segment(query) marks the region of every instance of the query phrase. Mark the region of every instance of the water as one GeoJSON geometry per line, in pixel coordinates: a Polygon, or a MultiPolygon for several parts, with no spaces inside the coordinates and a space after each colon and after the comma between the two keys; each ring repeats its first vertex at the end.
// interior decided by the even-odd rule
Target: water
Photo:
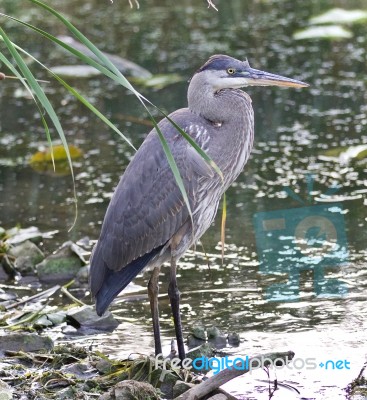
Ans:
{"type": "MultiPolygon", "coordinates": [[[[292,1],[217,1],[220,12],[209,10],[200,2],[186,0],[174,5],[167,1],[140,1],[141,10],[130,10],[124,1],[106,5],[95,2],[66,1],[58,7],[103,50],[129,58],[155,73],[180,73],[183,81],[160,90],[138,88],[152,101],[168,112],[186,105],[187,79],[213,53],[227,53],[239,58],[248,58],[252,66],[309,82],[312,87],[301,90],[284,90],[277,88],[250,88],[256,119],[255,148],[246,169],[227,194],[228,209],[225,258],[222,266],[220,252],[220,215],[202,240],[206,253],[200,245],[180,263],[179,286],[182,292],[182,312],[185,329],[200,319],[205,325],[215,324],[224,331],[231,330],[241,333],[242,344],[232,352],[243,355],[274,350],[292,349],[299,358],[314,357],[321,361],[327,359],[349,359],[351,370],[303,370],[278,372],[278,379],[292,382],[304,398],[345,398],[343,389],[359,372],[365,359],[366,301],[367,278],[366,265],[366,163],[342,163],[324,157],[328,149],[367,144],[366,82],[365,78],[367,29],[365,24],[352,25],[353,39],[341,41],[294,41],[291,34],[307,25],[308,18],[336,6],[351,9],[365,7],[364,1],[312,1],[296,4],[292,1]],[[258,229],[269,216],[284,218],[295,228],[304,209],[311,207],[303,217],[312,217],[316,206],[327,205],[317,216],[317,221],[332,218],[334,231],[320,226],[320,242],[310,247],[317,251],[323,246],[331,246],[335,258],[321,269],[317,269],[317,255],[291,252],[303,244],[288,239],[291,232],[285,231],[279,236],[258,229]],[[285,266],[298,264],[298,274],[288,287],[282,286],[295,270],[285,266]],[[274,256],[263,251],[277,246],[283,252],[274,256]],[[335,296],[314,296],[319,283],[320,295],[334,291],[335,296]],[[256,214],[265,217],[258,226],[254,219],[256,214]]],[[[84,157],[75,163],[76,187],[78,198],[78,219],[73,231],[67,232],[74,219],[72,180],[69,175],[40,174],[30,167],[27,160],[46,140],[34,104],[15,82],[7,81],[0,86],[0,174],[1,206],[0,225],[8,228],[18,223],[24,226],[36,225],[42,230],[60,230],[54,240],[43,243],[46,250],[51,251],[66,239],[97,238],[105,210],[114,187],[133,154],[133,150],[54,83],[47,84],[46,89],[59,115],[69,142],[81,148],[84,157]]],[[[149,308],[145,287],[150,274],[146,273],[135,280],[134,294],[124,292],[111,309],[122,324],[112,335],[78,339],[85,343],[93,343],[114,356],[121,357],[137,351],[148,353],[153,347],[149,308]]],[[[126,115],[145,119],[146,115],[133,96],[105,79],[96,77],[91,80],[70,80],[138,146],[147,132],[147,126],[126,121],[126,115]]],[[[4,26],[13,39],[51,66],[72,62],[72,58],[40,41],[35,35],[5,22],[4,26]]],[[[57,34],[66,34],[65,30],[25,3],[20,10],[10,1],[2,3],[5,12],[30,21],[57,34]]],[[[246,377],[235,380],[229,388],[241,398],[268,398],[267,385],[253,379],[267,379],[262,372],[250,378],[246,377]]],[[[169,269],[163,268],[161,280],[161,319],[164,349],[168,352],[173,330],[166,290],[169,269]]],[[[284,388],[277,392],[278,398],[297,398],[295,393],[284,388]]],[[[39,70],[40,79],[46,75],[39,70]]]]}

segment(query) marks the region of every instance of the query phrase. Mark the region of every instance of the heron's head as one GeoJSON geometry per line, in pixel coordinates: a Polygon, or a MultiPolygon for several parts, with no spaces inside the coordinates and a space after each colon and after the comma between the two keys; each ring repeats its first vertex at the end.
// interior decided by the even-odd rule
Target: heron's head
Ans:
{"type": "Polygon", "coordinates": [[[196,75],[202,77],[213,88],[214,92],[222,89],[235,88],[240,88],[248,86],[276,86],[300,88],[310,86],[303,82],[278,75],[255,69],[250,67],[248,61],[241,61],[226,55],[214,55],[197,71],[196,75]]]}

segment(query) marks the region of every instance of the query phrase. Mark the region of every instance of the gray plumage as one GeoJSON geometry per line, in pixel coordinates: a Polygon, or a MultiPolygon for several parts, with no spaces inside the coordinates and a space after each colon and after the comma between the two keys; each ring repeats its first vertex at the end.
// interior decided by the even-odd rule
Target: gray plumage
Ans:
{"type": "Polygon", "coordinates": [[[155,129],[151,131],[127,168],[114,192],[103,223],[100,237],[92,255],[90,274],[91,291],[96,300],[97,313],[102,314],[116,295],[145,267],[157,267],[169,260],[176,262],[203,234],[213,221],[222,195],[241,172],[249,157],[253,145],[254,133],[254,119],[250,96],[238,88],[249,85],[306,86],[301,82],[252,69],[247,61],[243,62],[227,56],[217,55],[211,57],[192,78],[188,90],[188,107],[173,112],[169,117],[192,137],[217,165],[223,174],[223,180],[202,158],[166,118],[160,122],[159,126],[166,139],[178,167],[188,195],[193,216],[193,227],[183,198],[169,165],[155,129]]]}

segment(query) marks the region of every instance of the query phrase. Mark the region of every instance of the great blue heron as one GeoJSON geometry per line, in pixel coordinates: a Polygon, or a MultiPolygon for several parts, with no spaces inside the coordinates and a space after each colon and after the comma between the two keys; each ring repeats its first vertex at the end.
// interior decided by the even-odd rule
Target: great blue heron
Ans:
{"type": "Polygon", "coordinates": [[[158,283],[160,268],[163,263],[170,261],[171,265],[168,293],[170,299],[176,334],[179,356],[183,361],[185,354],[179,307],[180,294],[176,283],[176,262],[203,234],[213,222],[221,196],[242,171],[249,157],[253,145],[254,129],[254,115],[249,95],[238,89],[248,86],[271,86],[304,87],[309,85],[302,82],[251,68],[247,61],[241,61],[225,55],[213,55],[192,77],[188,89],[188,108],[180,109],[169,115],[211,158],[222,172],[223,178],[202,158],[167,119],[163,119],[159,124],[179,169],[189,200],[192,215],[192,219],[168,162],[155,128],[151,131],[126,169],[113,195],[105,216],[100,236],[92,255],[90,267],[90,279],[91,291],[96,300],[97,315],[102,315],[113,300],[146,266],[154,269],[148,285],[148,292],[151,306],[156,354],[161,354],[158,302],[158,283]]]}

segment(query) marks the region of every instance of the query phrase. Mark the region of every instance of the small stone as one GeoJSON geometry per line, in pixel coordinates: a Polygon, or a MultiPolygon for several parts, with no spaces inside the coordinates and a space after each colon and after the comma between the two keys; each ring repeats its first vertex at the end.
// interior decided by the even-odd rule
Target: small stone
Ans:
{"type": "Polygon", "coordinates": [[[207,329],[208,341],[209,341],[218,349],[226,347],[227,343],[227,338],[216,326],[212,326],[207,329]]]}
{"type": "Polygon", "coordinates": [[[34,321],[34,326],[38,328],[42,328],[49,327],[53,326],[53,323],[48,319],[46,315],[41,315],[38,319],[34,321]]]}
{"type": "Polygon", "coordinates": [[[114,367],[113,362],[109,360],[102,358],[96,362],[95,367],[98,371],[99,373],[104,374],[108,374],[112,372],[114,367]]]}
{"type": "Polygon", "coordinates": [[[117,384],[106,393],[100,396],[99,400],[156,400],[161,399],[156,390],[152,385],[148,383],[131,380],[125,380],[117,384]]]}
{"type": "Polygon", "coordinates": [[[13,389],[6,383],[1,380],[0,381],[0,400],[9,400],[13,399],[13,389]]]}
{"type": "Polygon", "coordinates": [[[81,267],[86,263],[82,257],[80,248],[71,242],[66,242],[53,254],[49,256],[40,263],[36,265],[37,273],[40,281],[47,283],[52,283],[56,282],[60,284],[67,282],[75,277],[81,267]]]}
{"type": "Polygon", "coordinates": [[[223,336],[222,332],[215,326],[210,326],[209,328],[208,326],[207,333],[208,339],[215,339],[221,336],[223,336]]]}
{"type": "Polygon", "coordinates": [[[80,307],[76,307],[67,311],[67,316],[72,325],[79,329],[91,331],[90,330],[106,331],[111,332],[120,324],[117,321],[110,312],[106,312],[103,316],[99,317],[96,313],[93,307],[89,306],[84,306],[80,307]]]}
{"type": "Polygon", "coordinates": [[[186,392],[188,390],[195,386],[194,384],[181,381],[177,381],[173,388],[173,398],[175,398],[186,392]]]}
{"type": "Polygon", "coordinates": [[[196,338],[193,334],[189,334],[187,337],[187,344],[189,348],[190,349],[200,346],[202,343],[203,345],[203,340],[201,339],[196,338]]]}
{"type": "Polygon", "coordinates": [[[200,339],[205,341],[206,339],[206,335],[204,326],[200,324],[197,324],[192,327],[191,333],[195,338],[200,339]]]}
{"type": "Polygon", "coordinates": [[[76,278],[79,283],[88,283],[89,281],[89,265],[82,267],[77,271],[76,278]]]}
{"type": "Polygon", "coordinates": [[[63,334],[68,335],[74,335],[78,333],[78,331],[75,327],[68,325],[67,326],[63,326],[62,329],[63,334]]]}
{"type": "MultiPolygon", "coordinates": [[[[192,360],[198,359],[202,359],[205,363],[206,359],[209,359],[214,356],[214,350],[215,350],[209,343],[205,343],[200,346],[190,350],[187,352],[186,357],[192,360]]],[[[199,369],[193,368],[193,370],[205,371],[206,370],[203,365],[203,369],[199,369]]]]}
{"type": "Polygon", "coordinates": [[[54,313],[47,314],[47,318],[54,324],[52,325],[59,325],[64,322],[66,321],[67,316],[65,312],[61,311],[58,311],[54,313]]]}
{"type": "Polygon", "coordinates": [[[65,365],[60,368],[60,372],[61,370],[63,374],[73,375],[75,378],[82,379],[84,380],[93,378],[96,375],[96,371],[90,368],[90,365],[85,364],[78,362],[70,364],[66,365],[65,365]]]}
{"type": "Polygon", "coordinates": [[[240,335],[238,333],[234,332],[229,332],[227,337],[229,345],[234,346],[239,346],[240,342],[240,335]]]}
{"type": "Polygon", "coordinates": [[[21,351],[28,352],[34,352],[44,350],[51,350],[53,347],[53,343],[52,339],[46,336],[41,336],[37,334],[19,333],[8,333],[8,334],[0,336],[0,352],[11,351],[17,352],[21,351]]]}
{"type": "MultiPolygon", "coordinates": [[[[66,400],[75,399],[75,389],[71,386],[68,387],[57,391],[57,399],[60,400],[66,400]]],[[[0,399],[1,400],[1,397],[0,399]]]]}
{"type": "Polygon", "coordinates": [[[16,258],[14,264],[16,271],[22,274],[27,274],[35,272],[35,266],[42,261],[45,257],[42,251],[34,243],[29,240],[27,240],[9,249],[9,254],[16,258]]]}

